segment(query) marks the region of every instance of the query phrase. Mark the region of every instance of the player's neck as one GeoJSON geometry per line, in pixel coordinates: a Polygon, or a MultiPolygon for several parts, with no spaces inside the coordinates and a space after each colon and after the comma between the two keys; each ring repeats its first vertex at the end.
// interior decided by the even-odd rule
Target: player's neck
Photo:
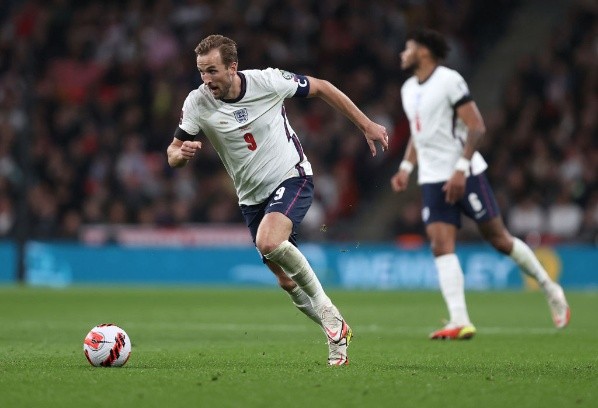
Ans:
{"type": "Polygon", "coordinates": [[[426,61],[421,63],[414,73],[418,80],[420,84],[424,82],[431,76],[438,65],[436,62],[428,62],[426,61]]]}
{"type": "Polygon", "coordinates": [[[242,82],[240,77],[236,72],[235,74],[232,83],[231,87],[225,99],[229,100],[233,100],[238,98],[241,92],[241,88],[242,88],[241,82],[242,82]]]}

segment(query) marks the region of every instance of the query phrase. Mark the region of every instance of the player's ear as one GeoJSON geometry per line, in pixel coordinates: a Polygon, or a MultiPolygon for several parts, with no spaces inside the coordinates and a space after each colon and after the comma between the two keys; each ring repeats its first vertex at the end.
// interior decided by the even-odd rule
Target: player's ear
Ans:
{"type": "Polygon", "coordinates": [[[432,55],[430,51],[427,47],[420,45],[418,45],[417,50],[418,53],[420,57],[431,58],[432,58],[432,55]]]}

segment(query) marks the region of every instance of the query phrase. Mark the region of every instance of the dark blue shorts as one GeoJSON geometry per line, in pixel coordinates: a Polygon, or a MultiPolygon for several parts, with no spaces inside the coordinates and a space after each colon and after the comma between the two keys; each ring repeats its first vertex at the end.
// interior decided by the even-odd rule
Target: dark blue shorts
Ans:
{"type": "Polygon", "coordinates": [[[279,212],[287,216],[293,222],[293,228],[289,240],[293,245],[297,246],[296,238],[297,234],[296,229],[305,216],[313,201],[313,194],[314,188],[312,175],[304,177],[297,177],[288,179],[282,182],[264,203],[249,206],[245,205],[240,206],[243,216],[252,236],[253,242],[255,243],[258,228],[265,214],[272,212],[279,212]]]}
{"type": "Polygon", "coordinates": [[[459,228],[461,227],[461,212],[479,224],[490,220],[501,214],[492,189],[484,173],[474,176],[467,177],[465,195],[454,204],[450,204],[445,201],[446,193],[441,189],[446,182],[422,184],[422,196],[423,200],[422,219],[426,225],[435,222],[444,222],[454,225],[459,228]]]}

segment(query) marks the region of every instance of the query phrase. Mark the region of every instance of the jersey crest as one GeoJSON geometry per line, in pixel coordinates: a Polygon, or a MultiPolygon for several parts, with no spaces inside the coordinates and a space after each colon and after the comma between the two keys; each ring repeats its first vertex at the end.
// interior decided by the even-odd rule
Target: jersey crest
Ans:
{"type": "Polygon", "coordinates": [[[243,108],[233,112],[235,118],[239,123],[243,123],[247,122],[248,118],[248,112],[247,108],[243,108]]]}

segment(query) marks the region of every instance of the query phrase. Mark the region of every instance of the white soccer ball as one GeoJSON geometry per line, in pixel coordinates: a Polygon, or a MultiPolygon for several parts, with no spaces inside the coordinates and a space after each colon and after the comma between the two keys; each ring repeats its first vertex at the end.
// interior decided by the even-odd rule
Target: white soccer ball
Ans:
{"type": "Polygon", "coordinates": [[[94,366],[113,367],[118,367],[122,366],[128,361],[131,350],[131,343],[130,339],[124,330],[113,324],[101,324],[92,328],[84,340],[83,349],[86,357],[90,364],[94,366]]]}

